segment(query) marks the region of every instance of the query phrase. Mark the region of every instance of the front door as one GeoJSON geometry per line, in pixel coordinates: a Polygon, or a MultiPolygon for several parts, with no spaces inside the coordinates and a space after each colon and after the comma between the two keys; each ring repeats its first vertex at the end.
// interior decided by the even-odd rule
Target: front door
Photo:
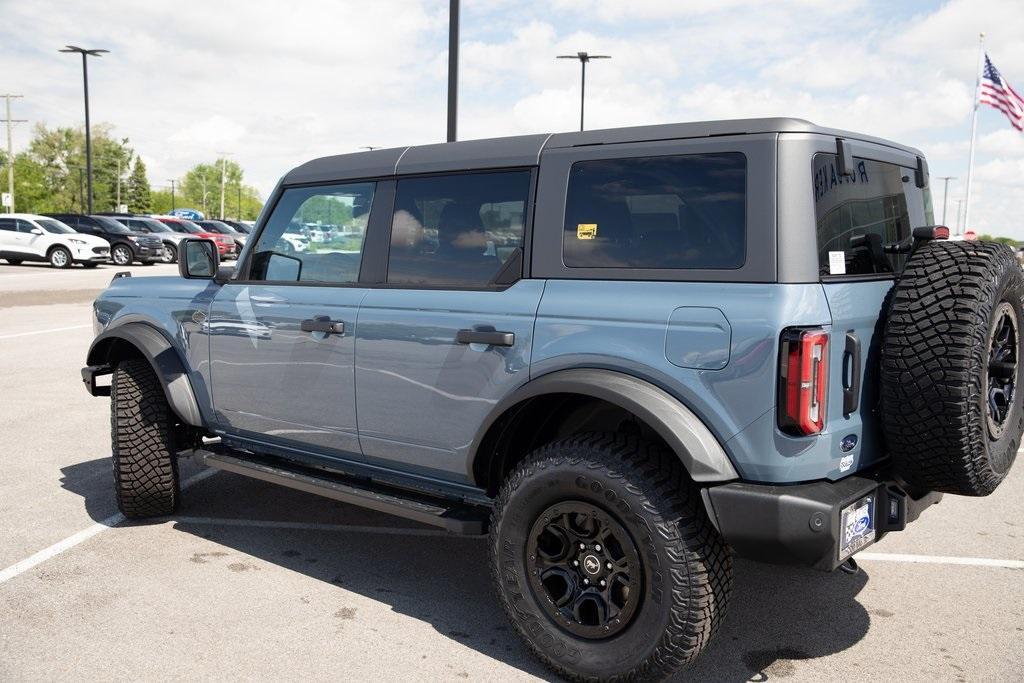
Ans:
{"type": "Polygon", "coordinates": [[[223,286],[215,298],[204,326],[210,339],[212,398],[221,430],[258,441],[343,457],[359,455],[355,408],[354,359],[358,307],[367,290],[357,285],[368,215],[363,207],[371,207],[376,183],[362,182],[286,189],[241,267],[239,278],[223,286]],[[300,252],[284,236],[289,230],[315,234],[300,252]]]}
{"type": "Polygon", "coordinates": [[[467,451],[479,425],[500,399],[529,379],[529,365],[535,316],[543,289],[543,281],[521,280],[523,237],[529,205],[531,173],[526,170],[398,179],[391,231],[386,284],[370,290],[360,307],[357,337],[356,383],[360,440],[364,455],[371,462],[468,480],[467,451]]]}

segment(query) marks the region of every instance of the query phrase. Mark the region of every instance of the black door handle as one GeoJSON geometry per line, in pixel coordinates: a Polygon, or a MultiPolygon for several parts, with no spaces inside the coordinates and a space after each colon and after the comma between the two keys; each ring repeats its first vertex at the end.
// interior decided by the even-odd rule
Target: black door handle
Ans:
{"type": "Polygon", "coordinates": [[[334,321],[324,318],[319,318],[315,319],[308,319],[301,321],[300,327],[303,332],[322,332],[328,334],[332,334],[343,335],[345,328],[344,322],[338,321],[334,321]]]}
{"type": "Polygon", "coordinates": [[[852,331],[847,331],[843,359],[843,414],[847,417],[858,410],[860,395],[861,373],[861,347],[859,337],[852,331]]]}
{"type": "Polygon", "coordinates": [[[456,338],[456,342],[462,344],[468,344],[477,343],[498,346],[513,346],[515,339],[515,334],[510,332],[490,331],[467,329],[462,329],[457,332],[456,338]]]}

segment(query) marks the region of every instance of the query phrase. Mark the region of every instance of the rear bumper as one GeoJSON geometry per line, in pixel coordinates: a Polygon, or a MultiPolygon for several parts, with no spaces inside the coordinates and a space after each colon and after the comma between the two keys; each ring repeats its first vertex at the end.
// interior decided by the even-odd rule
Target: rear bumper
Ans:
{"type": "Polygon", "coordinates": [[[854,475],[835,482],[825,481],[791,485],[769,485],[737,482],[705,489],[702,494],[711,519],[725,540],[740,557],[771,563],[801,565],[827,571],[833,570],[846,560],[839,553],[843,544],[842,509],[870,496],[874,537],[865,539],[857,551],[875,542],[891,531],[903,530],[907,524],[916,520],[923,510],[939,501],[943,494],[932,492],[913,498],[900,483],[884,476],[854,475]]]}

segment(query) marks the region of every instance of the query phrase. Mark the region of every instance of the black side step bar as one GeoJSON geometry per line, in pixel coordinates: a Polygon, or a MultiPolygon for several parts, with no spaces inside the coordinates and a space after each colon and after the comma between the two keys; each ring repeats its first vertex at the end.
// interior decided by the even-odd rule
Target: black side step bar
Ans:
{"type": "Polygon", "coordinates": [[[284,465],[250,461],[217,452],[198,450],[197,454],[207,466],[363,507],[443,528],[452,533],[463,535],[479,535],[487,532],[488,510],[441,500],[433,500],[395,489],[385,490],[365,481],[330,475],[317,476],[301,468],[289,468],[284,465]]]}

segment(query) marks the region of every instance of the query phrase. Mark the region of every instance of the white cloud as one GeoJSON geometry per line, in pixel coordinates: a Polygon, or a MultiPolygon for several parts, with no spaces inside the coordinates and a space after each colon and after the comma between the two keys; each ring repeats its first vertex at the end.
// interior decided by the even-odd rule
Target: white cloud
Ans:
{"type": "MultiPolygon", "coordinates": [[[[800,1],[768,4],[754,0],[563,0],[548,1],[478,0],[463,3],[460,108],[460,138],[575,129],[579,112],[579,64],[553,57],[582,50],[612,54],[613,59],[592,64],[587,72],[587,124],[594,127],[766,115],[802,116],[820,124],[894,138],[925,150],[934,175],[965,176],[977,30],[986,29],[989,53],[1010,80],[1024,85],[1024,2],[1005,0],[953,0],[922,11],[882,0],[800,1]]],[[[92,3],[6,2],[0,40],[4,47],[4,88],[27,96],[15,104],[18,117],[60,126],[81,123],[80,62],[55,51],[67,42],[109,48],[111,54],[89,64],[94,122],[109,122],[143,154],[155,185],[227,150],[246,170],[248,179],[266,193],[287,168],[313,157],[373,146],[435,142],[444,138],[447,4],[444,0],[327,0],[290,4],[236,0],[158,4],[120,0],[92,3]]],[[[1024,238],[1015,218],[1024,205],[1024,176],[1016,163],[1024,157],[1024,136],[1010,129],[999,113],[986,109],[980,117],[974,217],[980,226],[1001,226],[1005,233],[1024,238]]],[[[963,195],[959,181],[951,186],[951,199],[963,195]]],[[[29,136],[23,127],[15,138],[22,146],[29,136]]]]}

